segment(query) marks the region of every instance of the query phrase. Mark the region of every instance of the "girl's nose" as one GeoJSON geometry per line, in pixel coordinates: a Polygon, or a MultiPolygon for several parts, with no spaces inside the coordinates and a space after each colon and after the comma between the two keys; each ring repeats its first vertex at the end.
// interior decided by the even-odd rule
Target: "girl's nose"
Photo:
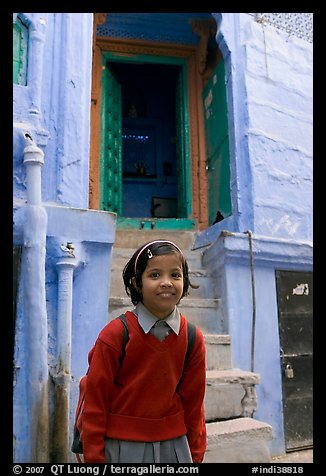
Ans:
{"type": "Polygon", "coordinates": [[[169,279],[165,279],[161,281],[160,286],[163,287],[172,287],[172,283],[169,279]]]}

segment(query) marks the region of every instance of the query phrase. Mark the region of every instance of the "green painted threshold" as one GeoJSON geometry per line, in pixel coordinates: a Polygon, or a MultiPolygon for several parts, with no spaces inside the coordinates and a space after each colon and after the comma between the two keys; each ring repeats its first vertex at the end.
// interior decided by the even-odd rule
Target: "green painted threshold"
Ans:
{"type": "Polygon", "coordinates": [[[144,229],[167,230],[194,230],[196,227],[196,221],[192,219],[186,218],[159,218],[161,219],[153,218],[132,218],[118,217],[117,222],[117,229],[144,229]]]}

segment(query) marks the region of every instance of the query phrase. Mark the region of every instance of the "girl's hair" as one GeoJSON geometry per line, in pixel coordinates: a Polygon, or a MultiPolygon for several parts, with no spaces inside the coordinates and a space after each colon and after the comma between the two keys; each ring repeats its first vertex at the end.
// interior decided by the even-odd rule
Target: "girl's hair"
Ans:
{"type": "Polygon", "coordinates": [[[188,266],[187,262],[182,252],[178,246],[171,241],[161,240],[155,240],[143,245],[137,249],[123,270],[123,279],[127,295],[130,296],[132,303],[135,305],[143,301],[142,293],[137,290],[133,284],[132,279],[135,278],[136,284],[140,290],[142,286],[142,275],[146,268],[148,260],[154,257],[174,253],[179,255],[182,266],[183,274],[183,292],[181,298],[187,295],[189,286],[190,286],[188,266]]]}

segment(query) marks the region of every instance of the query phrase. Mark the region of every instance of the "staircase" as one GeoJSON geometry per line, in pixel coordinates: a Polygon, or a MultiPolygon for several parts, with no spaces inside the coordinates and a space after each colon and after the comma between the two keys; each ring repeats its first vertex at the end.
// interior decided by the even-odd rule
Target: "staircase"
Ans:
{"type": "Polygon", "coordinates": [[[188,320],[198,326],[204,334],[207,354],[207,363],[205,407],[207,430],[207,449],[203,463],[263,463],[271,461],[268,444],[272,437],[272,429],[270,425],[251,418],[257,404],[255,387],[259,382],[259,374],[232,368],[231,339],[225,332],[219,304],[213,281],[202,266],[202,250],[191,250],[194,239],[194,232],[187,231],[173,232],[169,231],[141,230],[126,231],[118,230],[112,256],[111,291],[109,306],[109,320],[131,309],[132,304],[125,292],[122,277],[122,270],[136,249],[142,244],[154,239],[165,239],[174,241],[183,251],[188,263],[190,281],[199,286],[198,290],[190,288],[190,295],[181,301],[179,308],[188,320]]]}

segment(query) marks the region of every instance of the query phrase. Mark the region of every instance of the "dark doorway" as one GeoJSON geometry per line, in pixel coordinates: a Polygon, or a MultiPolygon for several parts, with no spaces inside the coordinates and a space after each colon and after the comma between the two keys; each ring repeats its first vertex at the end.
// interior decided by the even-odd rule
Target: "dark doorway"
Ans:
{"type": "Polygon", "coordinates": [[[311,272],[277,271],[276,277],[279,319],[279,329],[280,339],[283,399],[284,423],[285,442],[287,451],[311,447],[313,443],[313,345],[313,281],[311,272]]]}
{"type": "Polygon", "coordinates": [[[181,67],[177,65],[164,64],[121,62],[108,62],[108,68],[120,86],[121,96],[121,139],[122,161],[121,215],[125,217],[150,217],[177,218],[182,207],[178,203],[180,187],[180,181],[178,169],[177,106],[177,86],[181,71],[181,67]]]}

